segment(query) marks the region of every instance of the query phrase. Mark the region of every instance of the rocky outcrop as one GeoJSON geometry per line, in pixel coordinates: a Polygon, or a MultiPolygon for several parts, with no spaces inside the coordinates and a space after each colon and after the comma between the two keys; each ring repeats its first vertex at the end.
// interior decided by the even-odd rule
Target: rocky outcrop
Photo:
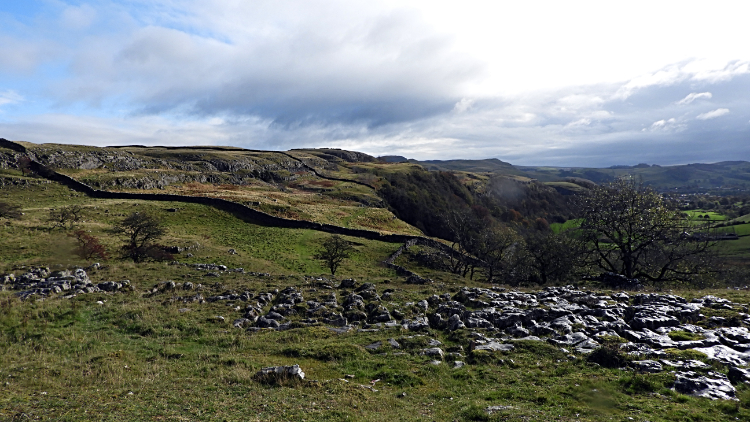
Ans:
{"type": "Polygon", "coordinates": [[[97,292],[116,292],[130,287],[130,280],[116,281],[107,281],[95,283],[90,280],[85,270],[80,268],[69,270],[51,271],[45,267],[34,267],[28,269],[17,277],[14,273],[0,276],[0,288],[17,291],[16,295],[23,300],[34,298],[42,299],[54,295],[62,294],[66,299],[82,294],[97,292]]]}
{"type": "MultiPolygon", "coordinates": [[[[645,293],[635,295],[623,292],[606,294],[568,287],[549,287],[536,292],[508,291],[502,288],[462,288],[452,294],[433,295],[417,302],[395,303],[392,299],[392,288],[379,292],[378,285],[347,280],[336,287],[343,290],[340,303],[336,293],[330,290],[318,297],[303,297],[302,292],[290,287],[276,294],[264,292],[265,300],[253,303],[254,297],[225,296],[223,299],[248,301],[244,317],[254,322],[246,329],[251,332],[266,329],[281,330],[309,325],[328,325],[333,332],[396,330],[422,335],[432,330],[451,332],[462,330],[469,332],[471,340],[466,346],[472,353],[514,353],[516,341],[544,341],[566,351],[586,355],[601,347],[606,340],[619,339],[621,352],[631,358],[630,369],[647,374],[673,369],[680,372],[678,391],[703,397],[729,399],[734,397],[732,382],[750,382],[750,331],[745,327],[719,325],[702,314],[707,308],[744,309],[741,305],[710,296],[688,301],[676,295],[645,293]],[[691,349],[708,361],[669,359],[675,351],[691,349]],[[733,367],[729,379],[705,372],[712,369],[711,363],[733,367]],[[670,337],[669,332],[693,333],[693,340],[680,340],[681,336],[670,337]]],[[[430,358],[435,365],[448,360],[463,362],[463,355],[447,353],[435,342],[410,352],[430,358]]],[[[367,350],[378,353],[397,347],[381,341],[362,346],[367,350]]],[[[395,344],[411,340],[402,336],[395,344]]],[[[333,289],[332,283],[322,283],[329,289],[333,289]]],[[[243,328],[248,324],[235,324],[243,328]]]]}

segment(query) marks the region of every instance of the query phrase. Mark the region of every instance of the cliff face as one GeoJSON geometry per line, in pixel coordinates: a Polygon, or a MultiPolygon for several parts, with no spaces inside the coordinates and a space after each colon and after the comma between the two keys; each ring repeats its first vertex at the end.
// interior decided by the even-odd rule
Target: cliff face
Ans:
{"type": "MultiPolygon", "coordinates": [[[[158,189],[172,184],[193,182],[244,185],[259,180],[271,183],[291,181],[303,175],[313,174],[311,167],[325,167],[329,163],[320,157],[310,156],[297,158],[283,152],[251,151],[231,148],[209,147],[178,148],[156,147],[116,147],[102,148],[83,146],[45,144],[27,146],[27,152],[30,157],[44,165],[75,177],[96,188],[103,189],[113,188],[158,189]],[[95,172],[89,175],[78,174],[82,170],[95,172]]],[[[17,159],[22,153],[4,149],[0,159],[0,168],[17,168],[17,159]]]]}

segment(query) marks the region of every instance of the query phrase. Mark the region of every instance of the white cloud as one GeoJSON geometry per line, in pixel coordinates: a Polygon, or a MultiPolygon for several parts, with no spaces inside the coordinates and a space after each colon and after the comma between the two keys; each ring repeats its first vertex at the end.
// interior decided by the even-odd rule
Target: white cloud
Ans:
{"type": "Polygon", "coordinates": [[[707,120],[717,118],[725,115],[729,113],[730,111],[729,109],[725,108],[720,108],[715,110],[698,115],[698,116],[695,117],[700,120],[707,120]]]}
{"type": "Polygon", "coordinates": [[[708,99],[712,98],[712,93],[710,92],[703,92],[701,93],[691,93],[681,100],[676,103],[679,105],[686,105],[698,99],[704,99],[702,98],[708,99]]]}
{"type": "Polygon", "coordinates": [[[587,109],[601,106],[606,101],[599,96],[579,93],[577,94],[571,94],[557,100],[557,104],[561,111],[575,111],[583,109],[587,109]]]}
{"type": "Polygon", "coordinates": [[[750,73],[750,64],[746,61],[732,61],[724,66],[723,68],[714,68],[706,67],[693,70],[693,74],[692,79],[696,81],[705,81],[711,83],[715,83],[731,79],[737,76],[750,73]]]}
{"type": "Polygon", "coordinates": [[[613,97],[614,99],[625,100],[638,91],[645,88],[655,86],[671,86],[686,81],[690,81],[713,84],[730,80],[738,76],[750,73],[750,61],[734,61],[728,62],[690,59],[679,63],[666,66],[660,70],[635,77],[620,87],[613,97]]]}
{"type": "Polygon", "coordinates": [[[24,98],[16,92],[12,90],[7,90],[3,91],[0,91],[0,106],[5,106],[3,105],[18,103],[24,100],[24,98]]]}
{"type": "Polygon", "coordinates": [[[453,111],[457,113],[461,113],[465,112],[470,109],[473,105],[475,101],[475,100],[471,99],[463,98],[454,105],[453,111]]]}
{"type": "Polygon", "coordinates": [[[566,125],[566,128],[570,128],[588,126],[591,124],[591,119],[587,118],[582,118],[580,119],[572,122],[566,125]]]}
{"type": "Polygon", "coordinates": [[[76,30],[81,30],[90,26],[95,20],[97,13],[95,9],[91,6],[83,3],[81,6],[69,6],[64,9],[61,16],[61,22],[65,28],[76,30]]]}
{"type": "Polygon", "coordinates": [[[650,131],[670,131],[675,132],[684,130],[686,127],[685,123],[682,122],[676,118],[671,118],[667,119],[663,119],[655,122],[650,126],[650,131]]]}

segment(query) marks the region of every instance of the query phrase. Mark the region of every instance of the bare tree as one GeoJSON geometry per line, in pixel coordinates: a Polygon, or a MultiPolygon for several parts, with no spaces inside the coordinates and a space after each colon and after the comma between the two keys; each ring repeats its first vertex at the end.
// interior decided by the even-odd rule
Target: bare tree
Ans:
{"type": "Polygon", "coordinates": [[[479,232],[472,249],[476,255],[484,264],[485,279],[489,282],[493,282],[496,278],[500,277],[510,284],[516,284],[525,278],[523,273],[526,268],[524,261],[524,242],[522,237],[513,229],[505,225],[495,224],[479,232]]]}
{"type": "Polygon", "coordinates": [[[444,218],[445,233],[452,241],[451,247],[458,253],[450,254],[450,261],[449,265],[452,273],[464,275],[471,272],[473,276],[473,268],[471,260],[466,259],[478,246],[478,238],[482,223],[470,210],[454,211],[449,212],[444,218]]]}
{"type": "Polygon", "coordinates": [[[31,162],[32,162],[31,158],[26,155],[23,155],[18,157],[17,161],[17,165],[18,167],[21,171],[24,176],[30,175],[32,173],[31,166],[31,162]]]}
{"type": "Polygon", "coordinates": [[[525,249],[528,259],[528,264],[532,272],[532,277],[536,277],[540,283],[546,284],[552,281],[565,281],[585,267],[586,245],[572,233],[555,233],[551,230],[529,230],[524,234],[525,242],[525,249]]]}
{"type": "Polygon", "coordinates": [[[332,235],[323,242],[319,251],[315,254],[314,258],[323,261],[323,264],[331,271],[331,275],[335,275],[335,273],[344,260],[350,257],[354,249],[350,243],[338,235],[332,235]]]}
{"type": "Polygon", "coordinates": [[[59,228],[57,227],[64,228],[67,226],[71,228],[77,223],[81,221],[83,214],[83,208],[78,205],[72,205],[68,206],[63,206],[57,209],[51,210],[48,220],[53,224],[52,229],[59,228]]]}

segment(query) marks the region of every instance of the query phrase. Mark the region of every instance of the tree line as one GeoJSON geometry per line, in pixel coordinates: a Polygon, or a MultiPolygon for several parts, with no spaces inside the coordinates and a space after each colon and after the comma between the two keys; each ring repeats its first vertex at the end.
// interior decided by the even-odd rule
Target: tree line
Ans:
{"type": "Polygon", "coordinates": [[[468,260],[450,259],[447,266],[455,273],[472,278],[478,270],[486,281],[517,285],[527,283],[545,284],[553,282],[565,282],[603,273],[619,275],[615,280],[636,280],[653,283],[670,282],[693,282],[717,275],[720,270],[711,235],[706,234],[707,227],[693,224],[680,212],[669,207],[657,192],[632,180],[619,179],[610,184],[592,187],[588,192],[577,196],[575,202],[577,224],[564,231],[554,232],[545,219],[538,218],[530,225],[499,221],[477,213],[475,209],[452,210],[444,218],[444,226],[448,229],[453,248],[464,254],[478,258],[482,263],[480,268],[468,260]]]}

